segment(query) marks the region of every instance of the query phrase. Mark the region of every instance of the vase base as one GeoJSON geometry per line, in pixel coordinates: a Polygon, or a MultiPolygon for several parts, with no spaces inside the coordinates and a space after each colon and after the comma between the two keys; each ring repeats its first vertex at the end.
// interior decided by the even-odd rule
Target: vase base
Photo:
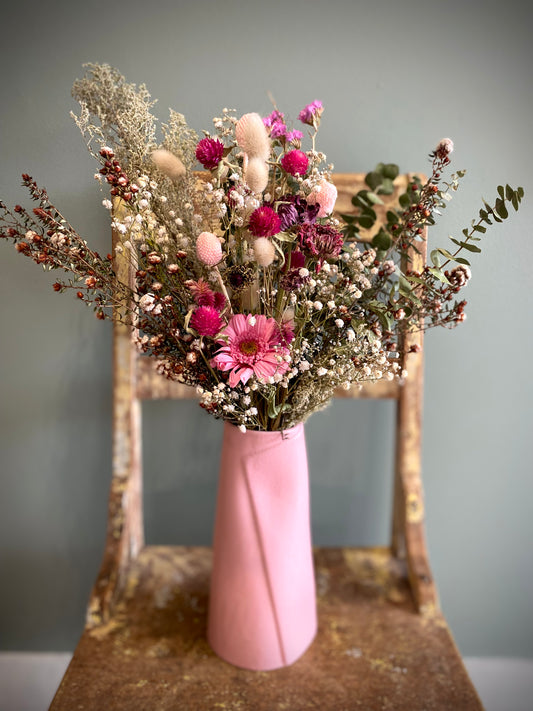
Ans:
{"type": "Polygon", "coordinates": [[[298,639],[298,651],[293,647],[290,655],[286,653],[280,653],[279,648],[270,654],[271,650],[263,649],[258,651],[252,655],[244,655],[242,649],[235,649],[219,640],[213,639],[208,631],[208,641],[211,647],[217,656],[224,661],[236,667],[252,671],[272,671],[290,666],[299,660],[307,651],[311,646],[316,636],[317,628],[316,620],[314,627],[309,633],[307,638],[298,639]]]}

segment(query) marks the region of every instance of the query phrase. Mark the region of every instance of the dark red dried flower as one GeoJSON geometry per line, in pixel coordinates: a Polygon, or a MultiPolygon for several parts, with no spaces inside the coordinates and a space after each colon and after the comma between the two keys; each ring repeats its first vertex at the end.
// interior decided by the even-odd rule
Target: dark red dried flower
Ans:
{"type": "Polygon", "coordinates": [[[341,233],[329,226],[314,223],[316,224],[304,224],[300,227],[298,235],[300,246],[303,252],[312,257],[318,257],[319,266],[326,258],[335,258],[340,254],[343,244],[343,238],[341,233]]]}

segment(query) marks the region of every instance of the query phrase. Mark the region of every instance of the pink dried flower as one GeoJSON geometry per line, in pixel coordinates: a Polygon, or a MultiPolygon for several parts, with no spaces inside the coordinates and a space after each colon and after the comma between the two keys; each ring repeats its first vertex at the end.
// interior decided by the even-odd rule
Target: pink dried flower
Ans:
{"type": "Polygon", "coordinates": [[[304,107],[304,108],[299,114],[298,118],[305,124],[316,127],[318,124],[321,115],[323,111],[323,106],[321,101],[316,100],[304,107]]]}
{"type": "Polygon", "coordinates": [[[278,121],[273,122],[271,127],[270,134],[271,138],[282,138],[286,136],[287,132],[287,127],[283,121],[278,120],[278,121]]]}
{"type": "Polygon", "coordinates": [[[274,109],[268,117],[263,117],[263,122],[266,127],[271,127],[274,123],[279,122],[284,123],[284,114],[276,109],[274,109]]]}
{"type": "Polygon", "coordinates": [[[213,337],[222,329],[223,322],[218,311],[212,306],[199,306],[192,315],[190,321],[190,326],[197,331],[198,334],[213,337]]]}
{"type": "Polygon", "coordinates": [[[235,314],[220,335],[222,346],[211,361],[211,365],[223,371],[231,371],[229,377],[229,384],[232,388],[237,386],[239,382],[245,383],[254,375],[262,382],[266,381],[277,373],[284,374],[290,365],[285,358],[289,352],[287,348],[280,344],[280,329],[278,323],[274,319],[261,315],[254,316],[241,314],[235,314]]]}
{"type": "Polygon", "coordinates": [[[206,137],[200,140],[196,148],[196,159],[202,164],[204,168],[211,170],[215,169],[218,165],[223,156],[224,150],[224,144],[218,139],[206,137]]]}
{"type": "Polygon", "coordinates": [[[198,281],[186,280],[185,284],[193,296],[194,299],[197,304],[203,306],[214,306],[215,296],[214,298],[214,293],[208,284],[204,279],[200,278],[198,281]]]}
{"type": "Polygon", "coordinates": [[[305,153],[300,150],[295,149],[288,152],[281,158],[281,165],[284,171],[294,176],[298,174],[303,176],[306,172],[308,168],[309,162],[308,158],[305,153]]]}
{"type": "Polygon", "coordinates": [[[196,248],[197,256],[199,260],[208,266],[214,266],[220,262],[223,256],[221,244],[217,236],[209,232],[203,232],[197,237],[196,248]]]}
{"type": "Polygon", "coordinates": [[[318,219],[324,217],[332,213],[336,202],[338,193],[335,185],[327,180],[323,180],[316,186],[315,186],[306,198],[307,204],[312,205],[319,204],[319,210],[317,214],[318,219]]]}
{"type": "Polygon", "coordinates": [[[300,130],[294,129],[286,134],[286,138],[288,142],[293,143],[299,143],[303,138],[303,134],[300,130]]]}
{"type": "Polygon", "coordinates": [[[272,207],[264,205],[254,210],[249,219],[249,229],[252,235],[256,237],[270,237],[280,232],[281,226],[281,220],[272,207]]]}

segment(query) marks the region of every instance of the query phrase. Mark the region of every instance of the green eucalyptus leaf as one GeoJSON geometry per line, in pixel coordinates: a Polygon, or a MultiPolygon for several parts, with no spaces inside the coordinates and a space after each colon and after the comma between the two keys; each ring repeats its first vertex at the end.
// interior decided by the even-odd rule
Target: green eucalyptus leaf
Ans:
{"type": "Polygon", "coordinates": [[[382,183],[379,188],[379,193],[389,195],[393,193],[394,192],[394,188],[393,181],[389,178],[384,178],[382,183]]]}
{"type": "Polygon", "coordinates": [[[398,176],[399,172],[399,167],[395,164],[390,163],[383,166],[382,174],[386,178],[393,180],[398,176]]]}
{"type": "Polygon", "coordinates": [[[505,190],[503,186],[501,185],[500,184],[497,188],[498,194],[499,194],[501,199],[504,200],[505,198],[505,190]]]}
{"type": "Polygon", "coordinates": [[[407,194],[404,193],[399,196],[399,201],[400,205],[402,208],[406,208],[411,204],[411,200],[407,194]]]}
{"type": "Polygon", "coordinates": [[[508,216],[508,212],[503,199],[497,199],[495,205],[495,209],[499,216],[503,219],[507,219],[508,216]]]}
{"type": "Polygon", "coordinates": [[[481,252],[481,249],[476,245],[466,242],[460,242],[460,246],[465,249],[471,252],[475,252],[477,253],[481,252]]]}
{"type": "Polygon", "coordinates": [[[360,208],[364,208],[368,206],[368,202],[365,198],[368,191],[362,190],[352,197],[351,201],[354,206],[360,208]]]}
{"type": "Polygon", "coordinates": [[[359,225],[365,229],[369,229],[373,226],[375,222],[375,218],[372,218],[372,216],[367,214],[362,214],[364,215],[359,216],[358,221],[359,225]]]}
{"type": "Polygon", "coordinates": [[[462,257],[457,256],[453,258],[454,260],[455,261],[461,264],[467,265],[470,266],[470,262],[466,259],[462,257]]]}
{"type": "Polygon", "coordinates": [[[440,267],[440,260],[439,253],[437,249],[435,249],[431,251],[430,256],[431,261],[436,268],[440,267]]]}
{"type": "Polygon", "coordinates": [[[383,180],[383,176],[379,173],[375,171],[372,171],[365,176],[365,182],[371,190],[375,190],[382,184],[383,180]]]}
{"type": "Polygon", "coordinates": [[[368,192],[367,195],[368,202],[379,205],[383,205],[384,204],[380,197],[379,196],[372,192],[368,192]]]}
{"type": "Polygon", "coordinates": [[[437,248],[437,251],[441,254],[448,259],[454,260],[455,258],[449,251],[443,248],[437,248]]]}
{"type": "Polygon", "coordinates": [[[380,229],[378,233],[373,237],[372,241],[372,245],[377,249],[385,251],[389,249],[392,244],[392,238],[387,232],[382,229],[380,229]]]}
{"type": "Polygon", "coordinates": [[[449,281],[442,270],[435,268],[429,268],[428,271],[439,280],[444,283],[449,285],[450,283],[449,281]]]}

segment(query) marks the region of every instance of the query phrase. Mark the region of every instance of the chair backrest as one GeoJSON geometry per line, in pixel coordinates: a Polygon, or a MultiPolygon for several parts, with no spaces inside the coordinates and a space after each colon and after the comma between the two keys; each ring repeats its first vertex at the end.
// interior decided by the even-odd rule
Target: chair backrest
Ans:
{"type": "MultiPolygon", "coordinates": [[[[142,495],[141,406],[142,400],[196,398],[195,389],[167,379],[157,372],[154,360],[140,354],[133,341],[132,329],[116,319],[113,328],[113,468],[108,513],[108,524],[105,552],[99,576],[93,590],[88,615],[88,625],[99,623],[108,618],[123,589],[127,568],[144,544],[142,495]]],[[[395,464],[391,551],[394,556],[405,561],[415,603],[422,614],[433,614],[438,608],[438,601],[429,566],[425,542],[423,497],[421,479],[421,428],[423,385],[423,330],[404,334],[406,357],[402,365],[409,375],[402,381],[385,381],[335,393],[339,397],[392,399],[396,400],[395,464]]],[[[336,174],[333,178],[338,190],[336,212],[347,214],[353,211],[351,197],[364,187],[364,174],[336,174]]],[[[403,175],[396,178],[394,195],[384,197],[385,205],[376,209],[384,215],[389,205],[395,204],[398,194],[404,191],[411,176],[403,175]]],[[[132,284],[133,274],[128,260],[117,254],[115,258],[115,271],[121,280],[132,284]]],[[[423,240],[409,256],[413,269],[421,269],[425,263],[426,245],[423,240]]],[[[362,238],[370,241],[379,224],[362,238]]],[[[113,234],[113,247],[117,245],[118,236],[113,234]]]]}

